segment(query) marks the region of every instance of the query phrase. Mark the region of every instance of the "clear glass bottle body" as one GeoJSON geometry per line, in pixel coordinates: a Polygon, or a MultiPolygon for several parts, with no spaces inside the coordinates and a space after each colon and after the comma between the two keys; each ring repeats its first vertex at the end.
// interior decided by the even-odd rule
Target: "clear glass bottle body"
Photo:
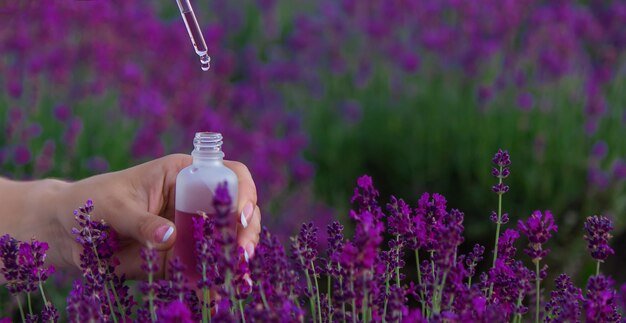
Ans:
{"type": "Polygon", "coordinates": [[[221,134],[208,132],[198,132],[194,139],[194,149],[191,154],[193,161],[191,165],[181,170],[177,176],[175,202],[175,221],[177,236],[174,248],[174,255],[180,258],[186,267],[185,275],[192,286],[200,278],[196,268],[195,240],[193,238],[193,218],[200,216],[198,212],[203,212],[210,216],[215,216],[215,211],[212,204],[214,193],[218,184],[227,182],[228,188],[232,201],[231,210],[235,213],[238,193],[238,182],[236,174],[223,163],[224,154],[221,150],[222,140],[221,134]]]}

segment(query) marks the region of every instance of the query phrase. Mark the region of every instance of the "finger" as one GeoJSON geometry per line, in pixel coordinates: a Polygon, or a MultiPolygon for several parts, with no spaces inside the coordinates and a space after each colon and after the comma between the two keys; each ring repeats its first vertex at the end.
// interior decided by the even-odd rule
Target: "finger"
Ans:
{"type": "Polygon", "coordinates": [[[257,194],[256,187],[251,174],[247,167],[242,163],[234,161],[224,161],[225,165],[235,172],[238,179],[238,193],[237,214],[241,225],[246,229],[252,220],[254,209],[257,203],[257,194]]]}
{"type": "Polygon", "coordinates": [[[106,221],[111,225],[113,229],[123,236],[132,238],[144,246],[151,242],[155,249],[161,251],[170,249],[172,247],[176,237],[176,232],[174,224],[170,221],[162,217],[146,212],[123,212],[107,217],[106,221]]]}
{"type": "Polygon", "coordinates": [[[261,229],[261,215],[260,210],[257,206],[254,210],[252,218],[248,226],[244,229],[241,225],[238,230],[237,239],[238,243],[244,250],[244,254],[247,261],[254,256],[256,246],[259,241],[259,237],[261,229]]]}

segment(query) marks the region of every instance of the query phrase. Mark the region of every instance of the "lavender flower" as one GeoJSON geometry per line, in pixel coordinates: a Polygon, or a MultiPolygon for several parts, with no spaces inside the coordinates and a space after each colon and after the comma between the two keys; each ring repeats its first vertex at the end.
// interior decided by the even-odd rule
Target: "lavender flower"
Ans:
{"type": "Polygon", "coordinates": [[[501,181],[511,175],[508,166],[511,164],[509,152],[505,150],[499,149],[491,161],[497,166],[492,169],[492,175],[498,179],[499,183],[493,186],[492,190],[499,195],[506,193],[510,188],[501,181]]]}
{"type": "Polygon", "coordinates": [[[0,271],[6,280],[8,289],[11,294],[17,294],[25,289],[26,278],[20,270],[18,263],[19,243],[18,241],[7,234],[1,237],[0,238],[0,258],[2,261],[2,266],[0,271]]]}
{"type": "Polygon", "coordinates": [[[554,223],[554,219],[550,211],[546,210],[543,214],[539,211],[534,211],[531,216],[526,222],[519,220],[518,223],[518,229],[528,237],[529,241],[528,248],[524,250],[533,260],[535,262],[545,257],[549,251],[549,249],[543,249],[542,245],[546,243],[551,236],[551,232],[556,232],[558,227],[554,223]]]}
{"type": "Polygon", "coordinates": [[[590,252],[592,257],[600,262],[606,260],[609,254],[614,254],[614,250],[609,246],[608,241],[613,236],[609,233],[613,228],[613,224],[611,220],[604,216],[594,216],[590,217],[587,217],[584,226],[585,233],[584,238],[587,242],[587,247],[590,252]]]}
{"type": "Polygon", "coordinates": [[[157,318],[154,305],[154,298],[158,290],[158,284],[154,282],[154,274],[159,270],[159,266],[157,262],[157,256],[156,251],[150,243],[147,248],[144,248],[141,250],[142,266],[141,265],[142,270],[148,274],[148,282],[143,282],[141,285],[141,289],[142,293],[146,294],[148,298],[149,303],[150,319],[154,322],[157,318]]]}
{"type": "Polygon", "coordinates": [[[312,222],[301,226],[301,230],[297,238],[292,238],[292,253],[293,257],[300,269],[305,273],[307,284],[306,294],[310,300],[311,312],[314,318],[316,313],[321,322],[321,301],[317,277],[317,273],[315,263],[317,256],[317,228],[314,227],[312,222]]]}
{"type": "Polygon", "coordinates": [[[72,289],[67,299],[67,306],[66,308],[68,321],[77,323],[82,322],[105,322],[105,318],[101,315],[101,305],[95,297],[87,291],[85,287],[80,280],[74,281],[72,289]]]}
{"type": "Polygon", "coordinates": [[[84,206],[73,212],[79,228],[71,228],[77,242],[81,244],[83,248],[80,257],[80,264],[85,280],[85,285],[74,285],[82,287],[76,293],[85,293],[82,297],[77,295],[73,298],[78,302],[86,302],[91,303],[90,299],[100,304],[99,314],[106,319],[113,317],[114,321],[118,315],[124,317],[130,314],[130,308],[134,302],[124,283],[124,276],[119,277],[114,272],[118,262],[114,257],[114,253],[117,249],[117,236],[103,220],[97,221],[91,219],[94,208],[93,202],[89,199],[84,206]]]}
{"type": "Polygon", "coordinates": [[[382,211],[381,211],[377,200],[379,196],[379,192],[373,185],[372,179],[369,175],[364,175],[357,180],[357,187],[355,187],[353,196],[350,201],[357,206],[357,210],[356,214],[362,213],[363,211],[367,211],[375,215],[378,221],[382,215],[382,211]]]}
{"type": "Polygon", "coordinates": [[[506,263],[511,263],[514,259],[517,250],[514,246],[515,241],[520,237],[519,233],[515,230],[511,229],[506,229],[504,233],[503,232],[498,241],[498,245],[499,255],[498,259],[502,259],[506,263]]]}
{"type": "Polygon", "coordinates": [[[179,300],[177,300],[170,303],[166,306],[159,308],[157,315],[159,319],[159,322],[172,323],[191,323],[195,321],[191,317],[191,313],[185,303],[179,300]]]}
{"type": "MultiPolygon", "coordinates": [[[[465,263],[467,267],[468,273],[470,279],[475,275],[475,268],[478,263],[483,260],[483,255],[485,250],[484,246],[482,246],[479,244],[475,244],[471,252],[469,253],[465,259],[465,263]]],[[[470,280],[470,285],[471,285],[471,281],[470,280]]]]}
{"type": "Polygon", "coordinates": [[[609,278],[602,275],[590,276],[587,286],[587,296],[584,304],[586,321],[591,323],[598,322],[618,322],[621,320],[621,316],[617,310],[617,299],[615,290],[613,288],[613,281],[609,278]]]}
{"type": "Polygon", "coordinates": [[[574,286],[570,278],[566,274],[562,274],[555,280],[556,286],[555,290],[551,294],[551,300],[546,304],[545,309],[546,314],[545,321],[548,322],[580,322],[581,307],[580,304],[584,300],[581,289],[574,286]]]}

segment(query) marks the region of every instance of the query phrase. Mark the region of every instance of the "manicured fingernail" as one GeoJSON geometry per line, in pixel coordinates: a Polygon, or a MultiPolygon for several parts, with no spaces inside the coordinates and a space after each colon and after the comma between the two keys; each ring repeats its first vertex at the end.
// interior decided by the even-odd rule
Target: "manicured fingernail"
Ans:
{"type": "Polygon", "coordinates": [[[251,202],[248,202],[244,207],[241,213],[240,217],[240,221],[243,227],[247,229],[248,224],[251,219],[254,207],[253,206],[251,202]]]}
{"type": "Polygon", "coordinates": [[[170,225],[164,225],[160,227],[155,231],[155,241],[158,242],[163,243],[167,241],[170,238],[174,231],[174,227],[170,225]]]}
{"type": "Polygon", "coordinates": [[[242,211],[240,217],[240,221],[243,227],[243,228],[247,228],[248,224],[248,223],[245,217],[244,212],[245,211],[242,211]]]}
{"type": "Polygon", "coordinates": [[[248,262],[250,258],[252,258],[254,255],[255,251],[255,247],[253,243],[248,243],[244,250],[244,255],[246,259],[246,262],[248,262]]]}

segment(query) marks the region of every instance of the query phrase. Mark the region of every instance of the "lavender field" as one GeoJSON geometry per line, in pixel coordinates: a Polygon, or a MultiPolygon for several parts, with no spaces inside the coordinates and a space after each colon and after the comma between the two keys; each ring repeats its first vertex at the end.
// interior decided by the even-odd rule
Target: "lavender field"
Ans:
{"type": "MultiPolygon", "coordinates": [[[[158,321],[258,320],[303,321],[578,321],[595,322],[620,321],[622,298],[626,212],[626,1],[452,0],[327,1],[217,0],[192,2],[211,57],[211,70],[202,72],[175,1],[0,1],[0,177],[25,180],[51,177],[74,180],[105,172],[119,170],[171,153],[190,153],[190,141],[198,130],[223,133],[226,158],[245,163],[255,179],[265,228],[254,259],[242,268],[231,260],[238,256],[227,235],[217,223],[198,224],[198,231],[223,233],[220,239],[205,241],[204,250],[233,277],[206,276],[201,286],[222,296],[212,302],[185,291],[114,278],[111,271],[103,278],[131,297],[123,310],[116,304],[93,307],[85,289],[105,299],[111,294],[95,285],[76,286],[75,277],[58,271],[45,283],[46,294],[63,321],[106,320],[154,320],[158,312],[183,314],[158,321]],[[237,277],[246,272],[252,279],[251,287],[237,277]]],[[[0,290],[0,317],[21,321],[16,301],[32,287],[17,287],[10,292],[0,290]]],[[[21,246],[7,237],[0,243],[0,257],[21,246]]],[[[36,311],[48,310],[37,291],[36,311]]],[[[45,271],[41,263],[29,258],[20,260],[45,271]]],[[[144,261],[150,260],[150,250],[144,250],[144,261]]],[[[27,250],[43,248],[25,243],[27,250]]]]}

